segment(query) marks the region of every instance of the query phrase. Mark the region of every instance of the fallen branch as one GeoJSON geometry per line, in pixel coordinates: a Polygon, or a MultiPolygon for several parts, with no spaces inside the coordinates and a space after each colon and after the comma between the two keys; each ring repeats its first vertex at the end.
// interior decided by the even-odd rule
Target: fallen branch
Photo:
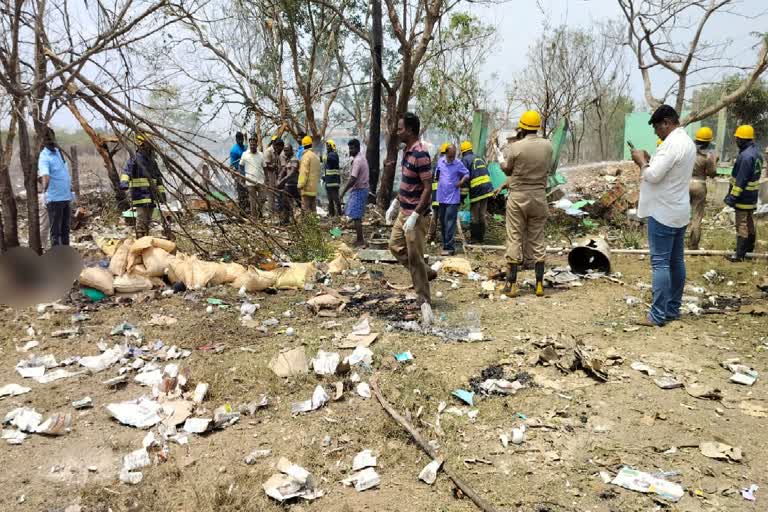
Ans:
{"type": "MultiPolygon", "coordinates": [[[[407,430],[416,443],[431,459],[435,460],[439,458],[435,450],[426,442],[418,431],[385,400],[380,391],[375,375],[370,381],[370,385],[377,399],[386,412],[398,423],[407,430]]],[[[444,462],[442,470],[448,478],[452,480],[454,484],[482,510],[486,512],[497,512],[497,509],[488,503],[474,491],[471,487],[452,472],[444,462]]]]}

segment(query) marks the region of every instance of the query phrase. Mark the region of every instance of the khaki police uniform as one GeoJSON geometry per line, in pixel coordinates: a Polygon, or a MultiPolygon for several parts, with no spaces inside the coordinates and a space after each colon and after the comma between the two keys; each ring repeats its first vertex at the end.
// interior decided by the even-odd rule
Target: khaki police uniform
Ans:
{"type": "Polygon", "coordinates": [[[552,160],[553,149],[550,141],[535,134],[530,134],[518,142],[508,145],[505,150],[503,170],[508,176],[508,194],[506,208],[506,226],[507,242],[506,259],[509,264],[523,264],[524,245],[529,245],[535,262],[544,262],[546,250],[544,235],[544,229],[548,215],[548,206],[546,198],[546,183],[552,160]]]}
{"type": "Polygon", "coordinates": [[[701,236],[701,224],[705,211],[707,191],[706,179],[715,177],[716,171],[714,158],[708,153],[697,149],[697,154],[695,162],[691,181],[689,187],[689,192],[691,208],[691,212],[690,233],[688,243],[688,249],[698,249],[701,236]]]}

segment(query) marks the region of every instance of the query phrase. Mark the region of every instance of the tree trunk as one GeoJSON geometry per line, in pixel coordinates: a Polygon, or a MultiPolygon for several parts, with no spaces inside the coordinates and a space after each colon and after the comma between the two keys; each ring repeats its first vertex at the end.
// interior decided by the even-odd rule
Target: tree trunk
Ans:
{"type": "Polygon", "coordinates": [[[0,205],[2,210],[3,224],[3,228],[0,234],[3,245],[3,251],[11,247],[15,247],[19,245],[18,230],[18,220],[17,205],[13,190],[13,186],[9,172],[9,166],[3,163],[0,169],[0,205]]]}
{"type": "Polygon", "coordinates": [[[0,254],[4,253],[7,249],[5,242],[5,239],[3,235],[4,231],[4,227],[2,218],[2,214],[0,211],[0,254]]]}
{"type": "Polygon", "coordinates": [[[370,175],[371,192],[376,194],[378,185],[380,170],[380,152],[381,118],[382,69],[383,38],[381,0],[372,0],[372,67],[373,71],[372,82],[371,115],[367,151],[366,157],[368,164],[370,175]]]}
{"type": "Polygon", "coordinates": [[[27,194],[28,238],[28,246],[39,254],[43,253],[40,233],[39,216],[39,210],[36,166],[34,165],[32,149],[30,145],[29,134],[27,123],[22,112],[18,120],[19,142],[19,159],[23,173],[25,189],[27,194]]]}
{"type": "Polygon", "coordinates": [[[387,129],[386,154],[377,197],[377,202],[379,207],[385,211],[388,207],[391,199],[394,183],[396,164],[399,142],[399,138],[397,134],[397,124],[398,120],[397,105],[397,98],[391,93],[387,98],[387,129]]]}
{"type": "Polygon", "coordinates": [[[74,193],[77,201],[80,197],[80,181],[79,168],[78,153],[77,146],[72,145],[70,149],[71,169],[72,189],[74,193]]]}
{"type": "Polygon", "coordinates": [[[103,160],[108,177],[113,190],[118,207],[125,208],[129,205],[125,191],[120,188],[120,181],[119,174],[114,164],[113,155],[108,149],[104,141],[85,119],[73,102],[71,100],[67,102],[67,106],[70,111],[77,120],[83,129],[92,141],[103,160]]]}

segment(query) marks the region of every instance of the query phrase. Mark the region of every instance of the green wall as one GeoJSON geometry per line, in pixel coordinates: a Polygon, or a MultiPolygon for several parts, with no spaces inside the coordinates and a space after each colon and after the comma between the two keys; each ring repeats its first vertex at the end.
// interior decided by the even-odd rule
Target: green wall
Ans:
{"type": "MultiPolygon", "coordinates": [[[[624,159],[630,160],[630,150],[626,141],[631,141],[637,149],[643,149],[652,155],[655,153],[657,139],[652,126],[648,124],[651,114],[647,112],[634,112],[625,115],[624,136],[624,159]]],[[[688,134],[693,138],[701,123],[696,121],[685,128],[688,134]]],[[[681,116],[689,114],[685,112],[681,116]]]]}

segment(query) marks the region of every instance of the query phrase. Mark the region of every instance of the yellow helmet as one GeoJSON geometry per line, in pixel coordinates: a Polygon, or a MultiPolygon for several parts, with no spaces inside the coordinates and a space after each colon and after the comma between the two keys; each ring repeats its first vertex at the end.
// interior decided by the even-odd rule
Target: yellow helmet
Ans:
{"type": "Polygon", "coordinates": [[[713,139],[713,132],[711,128],[707,127],[702,127],[697,130],[695,136],[695,140],[701,142],[711,142],[713,139]]]}
{"type": "Polygon", "coordinates": [[[750,125],[742,125],[738,127],[733,135],[737,138],[748,140],[754,140],[754,128],[750,125]]]}
{"type": "Polygon", "coordinates": [[[440,147],[440,154],[442,154],[446,153],[448,148],[450,144],[449,142],[444,142],[440,147]]]}
{"type": "Polygon", "coordinates": [[[149,138],[147,134],[143,133],[137,133],[136,136],[136,142],[137,146],[140,146],[147,142],[149,138]]]}
{"type": "Polygon", "coordinates": [[[304,137],[303,138],[301,142],[302,146],[307,147],[311,147],[313,142],[312,137],[308,135],[304,137]]]}
{"type": "Polygon", "coordinates": [[[473,147],[471,142],[467,140],[464,141],[460,143],[460,151],[463,153],[468,151],[472,151],[473,147]]]}
{"type": "Polygon", "coordinates": [[[657,138],[656,145],[657,147],[661,145],[664,141],[660,138],[658,140],[657,138]]]}
{"type": "Polygon", "coordinates": [[[535,111],[530,110],[523,113],[519,121],[518,128],[531,131],[538,131],[541,127],[541,117],[539,113],[535,111]]]}
{"type": "Polygon", "coordinates": [[[326,142],[327,145],[331,147],[334,151],[336,150],[336,146],[335,142],[331,139],[328,139],[326,142]]]}

